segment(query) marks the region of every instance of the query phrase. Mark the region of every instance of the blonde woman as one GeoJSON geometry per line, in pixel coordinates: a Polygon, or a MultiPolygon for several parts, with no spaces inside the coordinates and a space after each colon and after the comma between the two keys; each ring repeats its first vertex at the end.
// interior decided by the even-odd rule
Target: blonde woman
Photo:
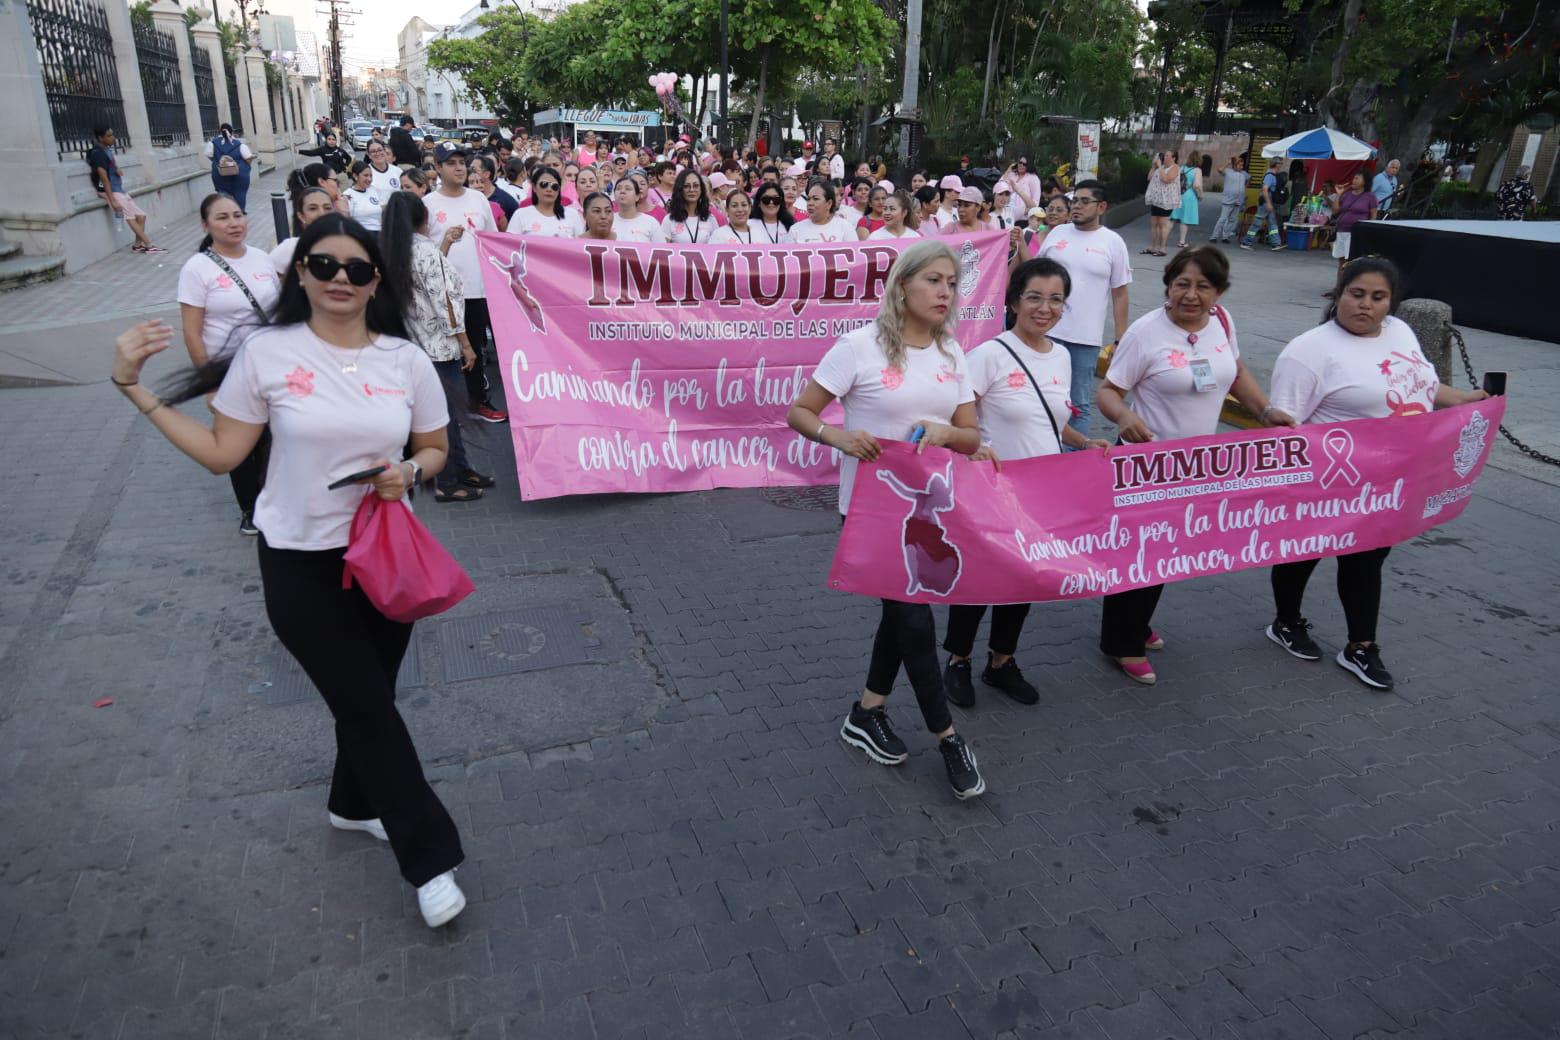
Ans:
{"type": "MultiPolygon", "coordinates": [[[[963,351],[953,336],[959,265],[953,251],[941,240],[916,242],[901,253],[891,269],[876,322],[841,337],[822,359],[811,380],[790,409],[787,422],[797,433],[842,452],[840,510],[847,512],[859,460],[874,461],[882,453],[878,438],[909,441],[917,427],[924,430],[918,450],[934,445],[969,455],[980,449],[980,431],[963,351]],[[845,406],[844,427],[837,429],[820,420],[820,413],[837,398],[845,406]]],[[[973,752],[953,728],[938,663],[934,619],[929,605],[884,600],[864,691],[841,726],[842,739],[882,765],[900,765],[908,759],[908,749],[889,724],[884,705],[902,665],[909,678],[928,730],[936,735],[953,794],[962,801],[985,791],[973,752]]]]}

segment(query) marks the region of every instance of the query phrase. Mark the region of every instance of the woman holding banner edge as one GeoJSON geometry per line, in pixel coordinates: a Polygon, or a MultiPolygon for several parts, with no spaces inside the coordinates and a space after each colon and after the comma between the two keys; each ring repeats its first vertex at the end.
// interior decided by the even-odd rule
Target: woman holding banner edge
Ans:
{"type": "MultiPolygon", "coordinates": [[[[1108,449],[1108,441],[1090,439],[1066,423],[1070,416],[1071,358],[1065,349],[1058,350],[1046,336],[1061,318],[1071,291],[1071,275],[1057,260],[1045,258],[1025,260],[1010,276],[1005,301],[1012,318],[1011,330],[975,347],[966,355],[981,433],[982,448],[971,456],[973,460],[1008,460],[1060,454],[1064,447],[1108,449]]],[[[1030,606],[1027,602],[992,605],[988,663],[981,680],[1021,704],[1037,704],[1039,693],[1024,677],[1013,658],[1030,606]]],[[[961,707],[972,707],[975,702],[971,658],[978,627],[988,606],[952,604],[943,649],[951,655],[942,677],[947,700],[961,707]]]]}
{"type": "MultiPolygon", "coordinates": [[[[1293,339],[1278,356],[1272,376],[1272,401],[1304,423],[1338,423],[1360,419],[1415,415],[1488,398],[1484,390],[1459,390],[1442,384],[1433,366],[1423,357],[1412,329],[1392,315],[1398,303],[1399,275],[1393,263],[1382,258],[1362,257],[1344,264],[1324,323],[1293,339]]],[[[1382,664],[1375,640],[1381,593],[1381,570],[1391,546],[1338,556],[1337,588],[1348,628],[1348,643],[1336,656],[1337,663],[1372,689],[1391,690],[1395,680],[1382,664]]],[[[1307,582],[1321,560],[1315,558],[1277,564],[1270,570],[1276,617],[1264,634],[1290,654],[1304,660],[1320,660],[1321,650],[1309,635],[1310,623],[1299,615],[1307,582]]]]}
{"type": "MultiPolygon", "coordinates": [[[[955,253],[942,241],[917,242],[903,251],[891,267],[875,322],[841,337],[827,353],[788,413],[787,424],[801,435],[842,452],[840,510],[847,513],[858,460],[875,461],[882,451],[877,437],[910,440],[916,428],[924,428],[917,451],[936,445],[971,456],[981,448],[980,432],[964,354],[953,335],[959,266],[955,253]],[[819,416],[836,398],[845,406],[845,429],[834,429],[819,416]]],[[[908,759],[908,749],[889,724],[884,704],[903,664],[928,728],[936,736],[953,793],[962,801],[986,791],[973,753],[952,725],[937,660],[934,617],[929,605],[884,600],[865,687],[841,727],[841,739],[882,765],[900,765],[908,759]]]]}
{"type": "MultiPolygon", "coordinates": [[[[1261,388],[1240,359],[1233,321],[1217,301],[1230,286],[1228,260],[1218,248],[1206,245],[1179,251],[1164,268],[1165,305],[1136,320],[1122,337],[1095,398],[1101,413],[1118,426],[1121,441],[1132,443],[1157,442],[1215,434],[1226,394],[1231,394],[1266,426],[1294,426],[1293,418],[1270,405],[1261,388]]],[[[1100,649],[1134,681],[1151,686],[1158,677],[1146,657],[1146,649],[1163,649],[1164,641],[1150,626],[1163,584],[1105,595],[1103,599],[1100,649]]]]}

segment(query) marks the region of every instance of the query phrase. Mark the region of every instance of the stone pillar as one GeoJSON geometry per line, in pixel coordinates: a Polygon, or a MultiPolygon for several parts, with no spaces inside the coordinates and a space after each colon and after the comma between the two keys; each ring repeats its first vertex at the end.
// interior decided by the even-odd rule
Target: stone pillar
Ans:
{"type": "MultiPolygon", "coordinates": [[[[154,149],[151,143],[151,131],[139,69],[139,64],[127,5],[106,2],[103,6],[107,14],[113,38],[116,64],[127,125],[132,147],[143,169],[144,180],[151,183],[159,182],[159,171],[154,149]]],[[[126,163],[120,161],[121,173],[126,163]]],[[[127,189],[131,186],[127,177],[127,189]]]]}
{"type": "Polygon", "coordinates": [[[1425,356],[1435,367],[1441,382],[1453,386],[1452,338],[1450,331],[1453,315],[1451,305],[1438,300],[1425,298],[1409,298],[1400,303],[1396,316],[1407,324],[1414,333],[1425,356]]]}
{"type": "Polygon", "coordinates": [[[221,48],[221,33],[208,14],[190,30],[197,46],[203,47],[211,62],[213,87],[216,97],[219,123],[232,123],[232,116],[226,81],[226,71],[221,48]]]}
{"type": "Polygon", "coordinates": [[[7,186],[0,207],[0,221],[8,225],[35,217],[58,217],[65,209],[64,180],[51,174],[60,160],[28,12],[24,3],[0,5],[0,88],[12,103],[0,107],[0,139],[8,143],[0,152],[0,182],[7,186]]]}
{"type": "MultiPolygon", "coordinates": [[[[259,50],[249,49],[244,53],[242,65],[248,76],[250,107],[253,112],[246,112],[246,132],[253,151],[257,153],[265,152],[269,159],[277,150],[275,132],[271,118],[264,58],[259,50]]],[[[240,75],[246,74],[235,68],[236,73],[240,75]]],[[[244,84],[240,81],[241,93],[244,84]]]]}
{"type": "Polygon", "coordinates": [[[183,151],[193,150],[195,154],[199,154],[203,137],[193,66],[190,54],[190,41],[184,20],[183,9],[173,0],[157,0],[150,9],[154,27],[170,34],[174,40],[180,68],[180,80],[190,144],[183,151]]]}

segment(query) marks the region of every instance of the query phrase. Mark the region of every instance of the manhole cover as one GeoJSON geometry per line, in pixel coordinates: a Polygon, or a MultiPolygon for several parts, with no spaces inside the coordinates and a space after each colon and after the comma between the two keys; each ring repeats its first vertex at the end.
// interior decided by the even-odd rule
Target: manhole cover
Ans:
{"type": "MultiPolygon", "coordinates": [[[[247,693],[261,696],[268,707],[281,706],[320,698],[314,685],[293,657],[279,645],[273,645],[259,669],[262,678],[248,686],[247,693]]],[[[417,637],[415,632],[402,662],[397,682],[397,692],[423,685],[417,637]]]]}
{"type": "Polygon", "coordinates": [[[764,499],[770,503],[788,509],[814,511],[838,511],[838,487],[833,485],[822,485],[805,487],[774,487],[761,489],[764,499]]]}
{"type": "Polygon", "coordinates": [[[589,662],[591,649],[600,643],[588,634],[591,618],[572,607],[559,606],[497,612],[444,621],[440,629],[440,643],[444,665],[444,679],[449,682],[478,679],[589,662]]]}

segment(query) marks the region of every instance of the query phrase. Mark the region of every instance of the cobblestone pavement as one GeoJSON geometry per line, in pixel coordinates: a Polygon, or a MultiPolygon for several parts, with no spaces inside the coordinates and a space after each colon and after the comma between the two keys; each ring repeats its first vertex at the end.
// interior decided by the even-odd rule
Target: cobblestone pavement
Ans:
{"type": "MultiPolygon", "coordinates": [[[[418,509],[477,579],[479,593],[448,616],[420,625],[400,704],[466,844],[469,909],[449,929],[430,933],[383,845],[326,827],[323,801],[333,748],[327,714],[281,658],[263,617],[252,543],[238,536],[229,487],[176,454],[103,385],[0,391],[0,434],[22,470],[0,510],[6,579],[0,610],[0,1037],[170,1038],[963,1037],[1545,1037],[1560,1023],[1560,730],[1552,703],[1560,489],[1492,468],[1464,517],[1394,550],[1386,572],[1382,642],[1399,689],[1373,695],[1330,662],[1299,663],[1262,638],[1270,595],[1262,571],[1173,585],[1162,604],[1158,686],[1133,686],[1095,653],[1098,604],[1041,605],[1032,615],[1017,659],[1043,691],[1040,705],[1021,709],[988,690],[956,720],[979,754],[989,794],[957,804],[906,689],[890,703],[914,754],[901,769],[874,767],[839,742],[836,728],[862,678],[876,607],[822,588],[837,526],[833,516],[757,490],[519,502],[504,428],[476,428],[473,446],[501,483],[481,504],[418,509]]],[[[1325,648],[1343,637],[1325,563],[1308,607],[1325,648]]],[[[1293,298],[1319,293],[1326,267],[1312,264],[1293,298]]]]}

